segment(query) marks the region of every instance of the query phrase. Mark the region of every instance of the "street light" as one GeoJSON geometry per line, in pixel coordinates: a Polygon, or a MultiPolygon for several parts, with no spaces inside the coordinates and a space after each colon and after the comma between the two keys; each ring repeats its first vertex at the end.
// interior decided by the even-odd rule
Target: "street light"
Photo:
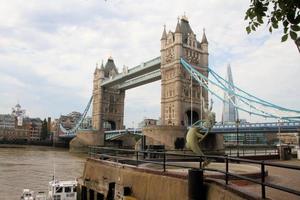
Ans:
{"type": "Polygon", "coordinates": [[[300,53],[300,36],[296,41],[295,39],[295,43],[298,49],[299,53],[300,53]]]}
{"type": "Polygon", "coordinates": [[[237,133],[236,131],[237,141],[237,157],[239,157],[239,127],[240,121],[238,118],[236,121],[236,129],[237,133]]]}

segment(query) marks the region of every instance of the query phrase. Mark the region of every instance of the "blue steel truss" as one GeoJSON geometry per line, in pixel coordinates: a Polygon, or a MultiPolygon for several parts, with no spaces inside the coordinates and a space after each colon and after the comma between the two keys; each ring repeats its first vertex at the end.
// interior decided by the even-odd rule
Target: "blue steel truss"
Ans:
{"type": "MultiPolygon", "coordinates": [[[[228,103],[232,103],[236,109],[254,115],[266,118],[270,118],[282,120],[283,125],[276,123],[255,123],[239,124],[239,132],[257,132],[262,133],[269,132],[273,133],[280,128],[282,132],[295,132],[299,131],[300,123],[300,111],[286,108],[279,106],[250,94],[223,78],[210,68],[207,68],[208,72],[212,75],[211,78],[206,77],[197,70],[182,58],[180,60],[182,65],[192,76],[194,80],[211,94],[223,102],[228,103]],[[225,92],[236,97],[237,102],[235,103],[225,99],[218,91],[225,92]]],[[[120,74],[112,79],[109,79],[102,83],[102,86],[109,87],[117,85],[118,88],[126,89],[134,87],[147,82],[160,79],[160,73],[159,69],[160,65],[160,57],[157,57],[138,66],[128,70],[127,74],[120,74]],[[147,78],[144,78],[143,72],[147,74],[147,78]]],[[[142,135],[142,131],[139,129],[129,129],[109,131],[105,131],[105,140],[114,140],[127,134],[136,135],[142,135]]],[[[92,95],[81,117],[73,128],[69,130],[65,129],[60,123],[60,129],[65,134],[59,137],[73,137],[76,133],[90,108],[93,97],[92,95]]],[[[212,128],[212,133],[233,133],[236,128],[236,125],[217,125],[212,128]]],[[[199,121],[193,125],[201,126],[201,122],[199,121]]]]}
{"type": "Polygon", "coordinates": [[[65,129],[61,123],[59,125],[60,129],[64,134],[59,137],[65,137],[75,135],[77,130],[78,130],[81,124],[85,118],[88,111],[90,107],[92,102],[93,96],[91,96],[89,101],[82,115],[81,116],[81,117],[73,128],[69,130],[65,129]]]}
{"type": "Polygon", "coordinates": [[[211,94],[223,102],[228,103],[232,103],[235,108],[239,110],[251,114],[249,115],[254,115],[266,118],[270,118],[288,121],[300,121],[300,111],[291,109],[284,108],[282,107],[261,99],[255,96],[248,93],[231,83],[227,81],[216,73],[210,68],[207,69],[212,75],[212,80],[202,74],[191,65],[182,58],[181,57],[181,62],[184,68],[192,75],[193,79],[211,94]],[[233,102],[229,100],[231,99],[227,100],[220,94],[218,94],[218,90],[222,92],[222,94],[225,92],[236,97],[238,103],[233,102]]]}

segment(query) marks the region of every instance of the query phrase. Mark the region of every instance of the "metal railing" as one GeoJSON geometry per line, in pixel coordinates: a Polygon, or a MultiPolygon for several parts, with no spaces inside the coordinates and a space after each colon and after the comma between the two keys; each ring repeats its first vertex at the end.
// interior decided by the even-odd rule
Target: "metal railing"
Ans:
{"type": "Polygon", "coordinates": [[[240,156],[264,156],[275,155],[279,155],[278,147],[276,146],[257,146],[253,147],[249,146],[241,145],[239,147],[233,146],[226,146],[225,149],[225,154],[227,154],[229,156],[236,156],[238,151],[240,156]]]}
{"type": "Polygon", "coordinates": [[[283,169],[296,170],[300,172],[300,166],[288,165],[286,164],[274,163],[266,161],[259,161],[240,158],[231,157],[227,155],[223,156],[202,156],[183,154],[173,153],[169,153],[165,151],[160,152],[148,151],[138,151],[130,149],[118,149],[114,148],[104,147],[91,146],[89,150],[89,154],[91,158],[104,160],[109,159],[115,162],[131,165],[138,167],[140,164],[147,163],[155,164],[161,166],[163,172],[167,172],[167,167],[173,167],[195,169],[201,169],[205,171],[211,171],[223,174],[224,178],[225,184],[228,185],[230,179],[239,179],[248,181],[257,184],[261,185],[261,198],[266,198],[266,187],[272,188],[299,196],[300,196],[300,190],[293,189],[280,185],[272,183],[266,181],[266,166],[281,168],[283,169]],[[246,163],[260,166],[260,179],[251,178],[243,175],[237,174],[230,172],[230,162],[237,163],[246,163]],[[203,167],[203,162],[206,160],[217,160],[218,162],[222,161],[225,166],[225,171],[223,170],[209,168],[203,167]],[[172,163],[172,161],[180,161],[178,160],[186,162],[199,162],[199,167],[184,166],[172,163]]]}

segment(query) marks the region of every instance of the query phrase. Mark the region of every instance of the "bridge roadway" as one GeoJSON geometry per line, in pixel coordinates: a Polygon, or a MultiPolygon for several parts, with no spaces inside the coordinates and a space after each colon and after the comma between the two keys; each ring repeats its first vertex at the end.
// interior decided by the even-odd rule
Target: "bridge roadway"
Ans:
{"type": "MultiPolygon", "coordinates": [[[[238,132],[241,133],[279,133],[277,132],[286,133],[295,133],[300,131],[300,122],[281,122],[280,125],[276,122],[271,122],[273,123],[250,123],[240,124],[238,127],[238,132]]],[[[113,140],[118,138],[124,135],[129,134],[138,135],[142,135],[142,129],[140,128],[127,128],[129,129],[117,130],[104,131],[105,136],[105,140],[113,140]]],[[[213,134],[228,134],[235,133],[237,132],[237,128],[236,124],[218,124],[213,127],[213,128],[211,132],[213,134]]],[[[61,135],[58,137],[64,139],[76,137],[75,136],[76,134],[70,134],[66,135],[61,135]]],[[[89,130],[80,130],[83,131],[91,131],[89,130]]],[[[207,130],[203,129],[203,133],[207,130]]]]}
{"type": "Polygon", "coordinates": [[[161,79],[160,64],[161,66],[161,60],[160,56],[150,60],[146,62],[144,62],[137,66],[129,69],[127,71],[125,70],[121,73],[111,78],[104,80],[101,85],[103,87],[116,87],[119,89],[124,89],[124,90],[133,88],[142,85],[156,81],[161,79]]]}
{"type": "MultiPolygon", "coordinates": [[[[284,133],[295,133],[300,131],[300,122],[283,122],[279,124],[277,122],[274,122],[270,123],[250,123],[240,124],[237,128],[236,124],[221,124],[215,125],[211,131],[212,134],[229,134],[236,133],[238,128],[239,133],[277,133],[279,132],[284,133]]],[[[129,129],[117,130],[105,131],[105,140],[113,140],[127,134],[142,135],[142,129],[140,128],[127,128],[129,129]]],[[[203,133],[207,130],[203,129],[203,133]]]]}

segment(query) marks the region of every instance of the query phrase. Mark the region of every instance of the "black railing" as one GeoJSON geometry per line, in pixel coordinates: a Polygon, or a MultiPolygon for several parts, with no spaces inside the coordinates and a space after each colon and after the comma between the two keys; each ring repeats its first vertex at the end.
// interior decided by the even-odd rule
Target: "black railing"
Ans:
{"type": "Polygon", "coordinates": [[[230,156],[236,156],[237,154],[238,151],[239,153],[239,155],[243,157],[244,156],[266,156],[275,155],[279,155],[278,148],[277,146],[255,146],[253,147],[245,145],[240,145],[237,149],[237,146],[226,146],[225,149],[225,153],[230,156]]]}
{"type": "Polygon", "coordinates": [[[226,185],[228,185],[230,179],[236,179],[245,180],[257,184],[261,185],[261,197],[266,199],[266,187],[272,188],[299,196],[300,196],[300,191],[296,190],[276,184],[270,183],[265,180],[266,175],[266,166],[276,167],[286,169],[292,170],[296,170],[300,172],[300,166],[288,165],[286,164],[274,163],[266,161],[261,161],[245,159],[241,158],[231,157],[227,155],[223,156],[212,156],[214,155],[202,156],[186,154],[170,153],[165,151],[161,152],[147,151],[138,151],[130,149],[119,149],[104,147],[91,146],[89,152],[91,158],[106,160],[104,159],[109,159],[115,162],[138,166],[140,164],[145,163],[149,163],[159,165],[162,167],[163,172],[166,172],[166,167],[176,167],[181,168],[198,169],[195,167],[187,166],[171,163],[171,161],[199,162],[199,167],[197,168],[206,171],[211,171],[220,173],[224,175],[224,180],[226,185]],[[230,172],[230,167],[229,162],[238,163],[245,163],[259,165],[261,170],[260,171],[260,180],[242,175],[236,174],[230,172]],[[203,162],[206,160],[215,160],[219,162],[221,161],[225,163],[225,171],[216,169],[208,168],[203,168],[203,162]]]}

